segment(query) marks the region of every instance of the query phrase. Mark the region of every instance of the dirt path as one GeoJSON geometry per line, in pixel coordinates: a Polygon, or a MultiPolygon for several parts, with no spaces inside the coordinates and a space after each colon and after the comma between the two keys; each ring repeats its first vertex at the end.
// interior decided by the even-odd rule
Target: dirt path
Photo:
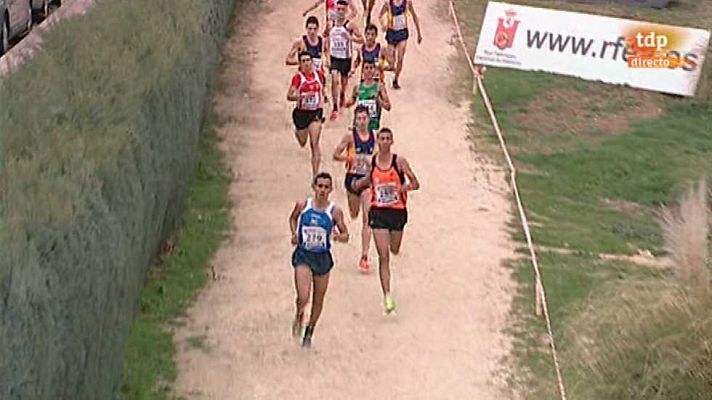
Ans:
{"type": "MultiPolygon", "coordinates": [[[[383,317],[378,274],[362,275],[356,269],[360,245],[360,219],[349,223],[352,239],[348,245],[334,244],[335,265],[321,320],[315,332],[313,349],[305,353],[290,336],[294,296],[287,217],[295,200],[310,194],[308,150],[299,148],[293,137],[285,95],[293,71],[282,64],[291,40],[303,31],[302,9],[312,1],[267,0],[270,11],[255,38],[233,37],[227,45],[226,53],[236,55],[246,39],[260,52],[251,52],[252,62],[249,94],[234,90],[216,99],[220,118],[231,121],[222,128],[226,150],[237,176],[230,193],[235,201],[233,238],[216,253],[214,264],[220,279],[211,283],[191,310],[187,324],[177,334],[179,368],[178,393],[193,399],[484,399],[507,398],[498,391],[502,384],[495,374],[509,346],[502,332],[511,298],[511,281],[502,261],[514,255],[506,231],[509,209],[505,177],[499,169],[473,159],[467,137],[468,105],[455,106],[448,102],[449,58],[453,53],[451,24],[434,8],[445,6],[440,0],[419,0],[416,5],[424,27],[424,41],[419,47],[411,40],[400,91],[389,90],[394,105],[391,113],[386,113],[383,125],[395,129],[395,152],[407,155],[423,187],[409,197],[409,222],[401,255],[394,259],[393,291],[399,307],[397,316],[383,317]],[[204,338],[204,346],[186,346],[186,338],[204,338]]],[[[343,167],[329,158],[351,115],[334,123],[327,123],[322,141],[326,170],[335,174],[338,185],[333,198],[344,208],[343,167]]],[[[225,72],[228,85],[237,82],[245,71],[229,64],[225,72]]],[[[372,245],[371,260],[377,259],[372,245]]]]}

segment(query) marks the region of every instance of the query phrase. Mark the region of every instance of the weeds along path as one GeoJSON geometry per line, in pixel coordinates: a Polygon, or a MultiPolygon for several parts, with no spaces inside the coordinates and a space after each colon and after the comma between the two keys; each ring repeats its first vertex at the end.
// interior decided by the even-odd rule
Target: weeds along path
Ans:
{"type": "MultiPolygon", "coordinates": [[[[402,253],[393,260],[393,291],[399,307],[397,316],[382,316],[382,298],[376,272],[364,276],[356,270],[360,246],[360,219],[350,222],[351,243],[334,245],[335,262],[325,306],[310,352],[302,350],[290,335],[294,295],[288,215],[295,201],[310,194],[309,150],[299,148],[293,135],[286,91],[294,69],[283,66],[291,41],[303,32],[302,12],[312,1],[269,0],[265,15],[254,15],[256,31],[247,37],[238,33],[225,44],[224,89],[215,99],[224,149],[236,176],[232,186],[234,233],[213,258],[217,278],[202,292],[176,336],[179,353],[178,394],[194,399],[485,399],[510,398],[499,391],[504,386],[497,372],[510,347],[503,333],[514,286],[502,262],[515,255],[505,227],[511,212],[505,177],[500,169],[472,156],[468,139],[469,104],[454,105],[448,101],[448,83],[454,79],[447,60],[457,51],[450,43],[454,31],[442,14],[446,3],[436,0],[419,0],[416,5],[422,21],[424,41],[420,46],[410,40],[400,92],[389,88],[393,106],[381,125],[394,128],[395,151],[408,157],[423,186],[409,196],[409,218],[402,253]],[[246,73],[251,77],[248,89],[239,87],[246,73]],[[249,59],[249,69],[242,68],[240,57],[249,59]]],[[[329,159],[352,114],[347,112],[339,121],[326,123],[322,138],[325,169],[335,175],[336,189],[331,197],[345,209],[344,166],[329,159]]],[[[370,260],[378,259],[372,245],[370,260]]]]}

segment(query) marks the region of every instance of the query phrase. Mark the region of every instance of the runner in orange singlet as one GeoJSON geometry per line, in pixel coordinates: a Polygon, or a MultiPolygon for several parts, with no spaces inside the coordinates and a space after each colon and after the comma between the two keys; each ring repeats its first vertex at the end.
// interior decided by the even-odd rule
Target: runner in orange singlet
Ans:
{"type": "Polygon", "coordinates": [[[407,207],[407,192],[421,188],[419,182],[406,159],[391,152],[391,147],[393,143],[393,132],[387,128],[382,128],[377,135],[377,141],[379,152],[372,160],[370,174],[353,184],[353,190],[358,191],[361,187],[370,186],[371,192],[371,204],[369,212],[369,224],[371,228],[379,257],[379,272],[384,299],[385,310],[387,314],[394,312],[396,308],[390,289],[390,253],[397,254],[400,250],[403,237],[403,231],[408,219],[407,207]]]}

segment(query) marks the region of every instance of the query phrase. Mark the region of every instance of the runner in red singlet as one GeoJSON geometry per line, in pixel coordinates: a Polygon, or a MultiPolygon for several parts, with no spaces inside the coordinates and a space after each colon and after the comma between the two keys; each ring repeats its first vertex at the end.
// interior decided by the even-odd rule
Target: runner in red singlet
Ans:
{"type": "MultiPolygon", "coordinates": [[[[317,0],[313,5],[303,12],[302,16],[305,16],[315,9],[321,4],[324,3],[325,5],[325,20],[324,35],[326,35],[333,24],[333,22],[336,18],[337,14],[336,8],[337,0],[317,0]]],[[[350,19],[354,19],[358,15],[358,11],[354,3],[349,2],[348,8],[349,6],[350,13],[347,18],[350,19]]]]}
{"type": "Polygon", "coordinates": [[[319,144],[323,120],[323,105],[326,101],[325,76],[321,70],[314,70],[311,56],[308,51],[299,53],[299,71],[293,76],[286,98],[297,103],[292,115],[293,122],[295,127],[295,135],[300,145],[304,148],[308,137],[310,142],[312,171],[313,175],[317,174],[321,159],[321,154],[319,144]]]}

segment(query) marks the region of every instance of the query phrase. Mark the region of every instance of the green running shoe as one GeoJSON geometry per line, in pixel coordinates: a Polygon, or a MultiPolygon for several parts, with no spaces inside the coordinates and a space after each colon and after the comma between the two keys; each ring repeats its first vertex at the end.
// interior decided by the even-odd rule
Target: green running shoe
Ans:
{"type": "Polygon", "coordinates": [[[390,314],[396,311],[396,305],[394,299],[390,296],[386,296],[385,299],[385,310],[386,314],[390,314]]]}

